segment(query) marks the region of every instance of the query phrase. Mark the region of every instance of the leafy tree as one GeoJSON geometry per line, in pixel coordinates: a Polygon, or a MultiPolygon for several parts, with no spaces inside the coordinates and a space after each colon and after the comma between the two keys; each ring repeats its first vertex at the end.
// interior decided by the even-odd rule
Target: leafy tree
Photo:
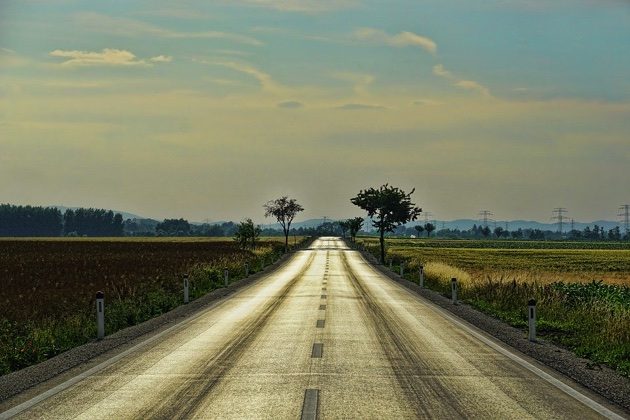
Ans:
{"type": "Polygon", "coordinates": [[[427,233],[427,237],[430,237],[432,232],[436,229],[435,225],[431,223],[427,223],[424,225],[424,229],[427,233]]]}
{"type": "Polygon", "coordinates": [[[248,218],[237,226],[236,232],[234,236],[234,239],[239,245],[242,249],[255,249],[257,240],[260,236],[262,230],[263,229],[259,226],[254,225],[252,219],[248,218]]]}
{"type": "Polygon", "coordinates": [[[424,226],[420,225],[418,225],[414,226],[414,228],[417,232],[418,233],[418,237],[420,237],[422,233],[423,233],[425,229],[424,226]]]}
{"type": "Polygon", "coordinates": [[[289,199],[286,195],[275,200],[272,200],[268,202],[263,206],[265,210],[265,217],[274,216],[282,228],[285,238],[285,252],[288,252],[288,238],[291,224],[298,213],[303,211],[305,209],[294,199],[289,199]]]}
{"type": "Polygon", "coordinates": [[[491,232],[490,228],[488,226],[484,226],[481,230],[482,235],[486,238],[488,238],[490,236],[491,232]]]}
{"type": "Polygon", "coordinates": [[[417,219],[422,210],[416,207],[411,201],[410,197],[416,189],[414,189],[408,194],[398,188],[385,184],[377,189],[373,188],[362,190],[355,197],[351,199],[352,203],[367,211],[369,217],[373,219],[373,226],[378,229],[380,236],[381,258],[381,262],[385,261],[385,247],[384,236],[385,232],[391,232],[398,226],[417,219]]]}
{"type": "Polygon", "coordinates": [[[497,238],[501,238],[503,235],[507,233],[502,227],[497,227],[494,229],[494,233],[497,238]]]}
{"type": "Polygon", "coordinates": [[[179,219],[166,219],[161,223],[156,226],[156,231],[158,235],[175,236],[189,236],[191,229],[191,227],[188,221],[181,218],[179,219]]]}
{"type": "Polygon", "coordinates": [[[346,234],[350,229],[350,221],[348,220],[338,221],[337,223],[342,233],[342,235],[345,239],[346,236],[346,234]]]}
{"type": "Polygon", "coordinates": [[[362,217],[354,217],[356,218],[348,219],[347,221],[349,225],[350,234],[352,242],[356,242],[356,236],[361,229],[363,225],[364,221],[362,217]]]}

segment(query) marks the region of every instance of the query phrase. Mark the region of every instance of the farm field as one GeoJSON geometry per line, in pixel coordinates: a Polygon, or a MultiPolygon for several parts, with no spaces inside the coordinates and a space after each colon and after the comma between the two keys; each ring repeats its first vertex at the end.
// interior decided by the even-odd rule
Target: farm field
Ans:
{"type": "Polygon", "coordinates": [[[256,251],[240,250],[231,238],[127,238],[121,240],[60,239],[50,240],[27,239],[13,240],[0,240],[0,360],[0,375],[38,362],[93,339],[96,333],[94,306],[94,298],[97,291],[104,291],[107,307],[106,334],[151,318],[174,308],[182,302],[182,274],[190,274],[191,295],[193,299],[223,285],[223,271],[228,268],[231,281],[244,277],[245,263],[249,263],[250,272],[257,272],[263,264],[268,264],[282,255],[283,243],[275,238],[262,241],[256,251]]]}
{"type": "MultiPolygon", "coordinates": [[[[392,259],[394,271],[398,272],[401,262],[405,264],[406,278],[418,282],[418,266],[423,264],[425,273],[425,286],[448,296],[451,292],[450,278],[458,278],[460,299],[480,310],[520,328],[526,328],[527,300],[537,299],[539,336],[572,350],[578,355],[609,366],[630,377],[630,249],[622,249],[625,243],[601,243],[606,249],[596,249],[598,244],[559,242],[557,248],[552,247],[557,242],[475,241],[460,241],[387,239],[387,263],[392,259]]],[[[361,241],[372,254],[378,257],[379,247],[377,238],[362,238],[361,241]]]]}

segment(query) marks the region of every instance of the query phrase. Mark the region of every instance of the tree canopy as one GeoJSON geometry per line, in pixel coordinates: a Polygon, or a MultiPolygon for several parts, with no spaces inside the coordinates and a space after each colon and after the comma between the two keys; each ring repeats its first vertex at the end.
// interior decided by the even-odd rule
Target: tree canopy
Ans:
{"type": "Polygon", "coordinates": [[[415,188],[408,194],[398,188],[385,184],[378,188],[370,188],[360,191],[357,196],[351,199],[352,203],[367,211],[369,217],[373,219],[373,226],[380,232],[381,254],[381,262],[385,260],[384,235],[385,232],[392,232],[396,227],[417,219],[423,209],[417,207],[411,201],[410,195],[414,193],[415,188]]]}
{"type": "Polygon", "coordinates": [[[279,198],[268,202],[263,206],[265,210],[265,217],[273,216],[282,227],[285,238],[285,252],[288,252],[288,238],[291,224],[298,213],[303,211],[304,209],[295,199],[291,199],[286,196],[283,196],[279,198]]]}

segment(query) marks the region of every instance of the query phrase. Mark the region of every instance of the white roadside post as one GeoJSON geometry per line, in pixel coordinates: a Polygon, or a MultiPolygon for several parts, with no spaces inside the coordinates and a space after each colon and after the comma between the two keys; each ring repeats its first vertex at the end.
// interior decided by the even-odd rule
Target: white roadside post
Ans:
{"type": "Polygon", "coordinates": [[[227,287],[229,282],[229,273],[228,269],[225,269],[224,272],[224,286],[227,287]]]}
{"type": "Polygon", "coordinates": [[[389,262],[389,269],[392,270],[393,268],[393,259],[390,259],[389,262]]]}
{"type": "Polygon", "coordinates": [[[404,262],[401,262],[400,265],[400,276],[403,277],[404,275],[404,262]]]}
{"type": "Polygon", "coordinates": [[[529,332],[529,341],[536,342],[536,300],[532,299],[528,301],[529,311],[528,309],[529,332]]]}
{"type": "Polygon", "coordinates": [[[103,339],[105,334],[104,323],[104,294],[101,290],[96,293],[96,298],[97,320],[97,339],[103,339]]]}
{"type": "Polygon", "coordinates": [[[452,278],[451,281],[451,286],[452,294],[451,292],[452,303],[455,305],[457,305],[457,297],[458,289],[457,280],[456,278],[452,278]]]}
{"type": "Polygon", "coordinates": [[[249,263],[245,263],[245,277],[248,277],[249,275],[249,263]]]}
{"type": "Polygon", "coordinates": [[[422,289],[424,286],[424,270],[422,265],[420,265],[419,268],[419,285],[422,289]]]}
{"type": "Polygon", "coordinates": [[[189,303],[189,278],[188,274],[185,274],[183,280],[184,285],[183,294],[184,303],[186,304],[189,303]]]}
{"type": "Polygon", "coordinates": [[[264,269],[264,257],[261,257],[260,262],[260,271],[263,271],[264,269]]]}

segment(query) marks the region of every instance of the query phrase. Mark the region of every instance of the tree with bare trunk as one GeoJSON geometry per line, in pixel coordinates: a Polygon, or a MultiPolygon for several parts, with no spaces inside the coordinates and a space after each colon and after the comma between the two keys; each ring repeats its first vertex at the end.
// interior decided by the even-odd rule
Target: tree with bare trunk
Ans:
{"type": "Polygon", "coordinates": [[[265,210],[265,217],[273,216],[282,227],[285,238],[285,252],[288,252],[288,240],[291,224],[298,213],[305,209],[294,199],[289,199],[286,195],[277,199],[269,201],[263,206],[265,210]]]}
{"type": "Polygon", "coordinates": [[[385,232],[392,232],[396,227],[417,219],[422,210],[412,203],[410,197],[416,189],[414,189],[408,194],[398,188],[386,184],[377,189],[371,188],[360,191],[357,196],[351,199],[352,203],[367,211],[369,217],[375,219],[372,225],[380,231],[381,263],[385,261],[385,251],[384,236],[385,232]]]}

